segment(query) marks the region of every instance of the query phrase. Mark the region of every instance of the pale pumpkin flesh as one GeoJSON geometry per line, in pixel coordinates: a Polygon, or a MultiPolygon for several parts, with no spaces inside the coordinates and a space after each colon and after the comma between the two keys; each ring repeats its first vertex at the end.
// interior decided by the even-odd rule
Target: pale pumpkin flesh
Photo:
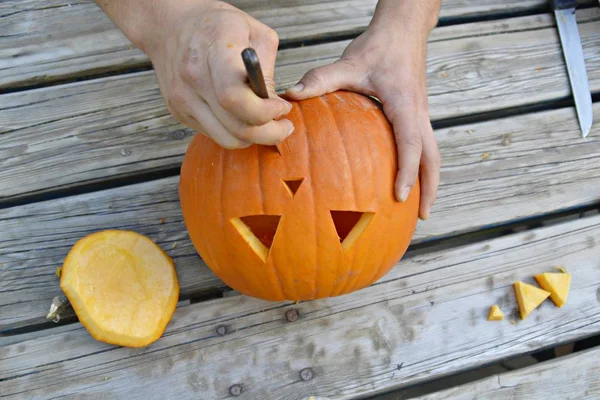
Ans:
{"type": "Polygon", "coordinates": [[[501,310],[498,305],[492,305],[490,309],[488,316],[488,320],[493,321],[499,320],[503,320],[504,316],[504,314],[501,310]]]}
{"type": "Polygon", "coordinates": [[[179,287],[173,262],[169,256],[149,238],[131,231],[107,230],[88,235],[75,244],[65,259],[62,269],[60,285],[76,313],[80,321],[92,336],[99,341],[127,347],[143,347],[157,340],[163,333],[174,312],[178,299],[179,287]]]}
{"type": "Polygon", "coordinates": [[[514,290],[517,298],[521,319],[524,319],[547,298],[551,295],[546,291],[529,284],[528,284],[519,281],[514,283],[514,290]]]}
{"type": "Polygon", "coordinates": [[[567,273],[542,273],[534,276],[539,285],[545,290],[551,293],[549,298],[560,308],[566,303],[570,287],[571,279],[571,275],[567,273]]]}

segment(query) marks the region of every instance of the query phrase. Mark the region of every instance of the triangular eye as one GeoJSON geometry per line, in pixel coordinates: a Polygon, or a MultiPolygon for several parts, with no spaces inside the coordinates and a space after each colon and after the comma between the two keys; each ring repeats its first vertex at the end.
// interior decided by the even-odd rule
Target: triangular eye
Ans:
{"type": "Polygon", "coordinates": [[[332,219],[344,251],[347,251],[363,233],[374,216],[373,212],[340,211],[339,211],[332,210],[331,213],[332,219]]]}
{"type": "Polygon", "coordinates": [[[262,260],[266,262],[268,254],[273,242],[279,223],[281,216],[277,215],[253,215],[230,219],[232,224],[252,249],[262,260]]]}
{"type": "Polygon", "coordinates": [[[284,179],[283,181],[292,196],[295,196],[296,193],[303,182],[305,178],[301,178],[297,179],[284,179]]]}

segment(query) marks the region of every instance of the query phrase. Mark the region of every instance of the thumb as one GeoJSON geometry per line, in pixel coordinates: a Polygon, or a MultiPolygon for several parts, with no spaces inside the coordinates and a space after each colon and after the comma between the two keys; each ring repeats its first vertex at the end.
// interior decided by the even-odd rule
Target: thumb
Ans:
{"type": "Polygon", "coordinates": [[[294,100],[300,100],[308,98],[315,97],[341,89],[353,90],[357,85],[358,72],[352,64],[344,60],[339,60],[333,63],[313,69],[307,72],[295,86],[286,91],[286,96],[294,100]]]}

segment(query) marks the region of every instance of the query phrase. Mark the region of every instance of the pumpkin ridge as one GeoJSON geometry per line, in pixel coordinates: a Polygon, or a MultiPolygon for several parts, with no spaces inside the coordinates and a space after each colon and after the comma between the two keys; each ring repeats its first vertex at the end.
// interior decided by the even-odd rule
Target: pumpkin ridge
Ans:
{"type": "MultiPolygon", "coordinates": [[[[299,102],[298,105],[299,116],[298,121],[302,121],[303,135],[306,139],[305,141],[307,149],[309,173],[310,177],[316,176],[314,169],[315,167],[312,161],[314,154],[314,149],[311,148],[311,141],[308,135],[308,131],[304,117],[304,108],[307,103],[299,102]]],[[[318,297],[318,284],[317,286],[319,267],[319,253],[318,249],[315,253],[315,258],[313,261],[314,268],[313,291],[313,299],[318,297]]],[[[311,188],[310,193],[311,200],[313,204],[313,212],[315,214],[318,206],[314,188],[314,179],[310,179],[310,184],[311,188]]],[[[318,223],[317,218],[313,217],[313,227],[315,232],[318,232],[318,223]]],[[[315,242],[315,246],[319,245],[315,242]]],[[[314,240],[317,240],[316,236],[314,240]]]]}
{"type": "MultiPolygon", "coordinates": [[[[348,174],[350,175],[350,181],[352,184],[353,201],[354,205],[353,208],[354,210],[358,209],[356,202],[356,186],[354,183],[354,177],[352,169],[350,166],[350,160],[344,139],[338,122],[336,113],[334,108],[336,104],[332,104],[330,97],[324,97],[323,99],[327,106],[328,107],[324,107],[329,113],[334,125],[336,133],[339,137],[344,154],[346,162],[345,166],[348,170],[348,174]]],[[[344,250],[342,241],[340,244],[340,249],[343,259],[347,258],[344,250]]],[[[331,296],[335,289],[333,283],[328,290],[327,297],[331,296]]],[[[338,101],[338,105],[340,101],[336,93],[335,97],[338,101]]],[[[346,283],[350,277],[345,277],[345,281],[346,283]]],[[[330,209],[330,213],[333,223],[333,216],[330,209]]],[[[335,270],[335,274],[338,275],[339,271],[335,270]]]]}
{"type": "MultiPolygon", "coordinates": [[[[374,282],[380,274],[385,264],[385,260],[389,251],[390,241],[386,239],[383,251],[378,252],[379,257],[378,266],[368,280],[370,282],[374,282]]],[[[385,115],[371,111],[369,114],[373,115],[373,120],[377,123],[381,130],[387,131],[385,122],[387,122],[385,115]]],[[[380,164],[374,163],[373,165],[374,169],[373,174],[378,176],[382,173],[380,164]]],[[[379,180],[376,180],[377,185],[376,190],[376,196],[379,201],[381,193],[380,188],[381,185],[379,180]]],[[[373,150],[373,143],[369,140],[367,140],[367,145],[369,148],[369,154],[376,154],[373,150]]],[[[351,291],[349,292],[356,290],[357,280],[356,278],[348,290],[351,291]]],[[[364,133],[366,131],[365,120],[364,118],[359,121],[364,133]]],[[[382,217],[380,215],[375,215],[373,219],[382,217]]],[[[392,151],[391,157],[397,157],[392,151]]],[[[393,126],[389,125],[391,129],[393,135],[393,126]]],[[[377,150],[379,150],[381,146],[377,146],[377,150]]],[[[387,150],[388,150],[387,146],[382,146],[387,150]]]]}
{"type": "MultiPolygon", "coordinates": [[[[218,204],[223,202],[224,194],[223,192],[225,185],[223,184],[225,175],[225,170],[228,164],[227,160],[232,153],[230,152],[220,152],[221,155],[220,160],[221,163],[220,168],[220,175],[218,180],[220,183],[220,187],[218,191],[219,195],[218,204]]],[[[236,262],[232,262],[231,257],[228,257],[229,264],[231,265],[237,275],[244,277],[243,279],[235,279],[242,286],[244,290],[248,291],[249,289],[245,278],[247,274],[246,270],[241,271],[238,267],[236,262]]],[[[219,212],[219,218],[220,230],[224,232],[226,223],[224,218],[223,212],[219,212]]],[[[223,239],[225,239],[226,235],[223,235],[223,239]]]]}

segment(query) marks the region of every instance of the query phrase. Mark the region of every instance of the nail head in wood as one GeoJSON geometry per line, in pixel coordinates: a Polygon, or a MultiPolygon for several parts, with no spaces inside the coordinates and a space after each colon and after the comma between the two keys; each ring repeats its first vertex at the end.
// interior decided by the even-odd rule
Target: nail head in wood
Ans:
{"type": "Polygon", "coordinates": [[[240,385],[234,385],[229,388],[229,391],[232,396],[238,396],[242,393],[242,389],[240,385]]]}
{"type": "Polygon", "coordinates": [[[306,368],[302,370],[301,369],[300,376],[303,381],[308,381],[313,379],[314,375],[314,374],[311,368],[306,368]]]}
{"type": "Polygon", "coordinates": [[[227,332],[227,327],[223,325],[221,325],[217,327],[216,332],[219,336],[224,336],[227,332]]]}
{"type": "Polygon", "coordinates": [[[291,310],[287,310],[285,314],[285,317],[288,322],[295,322],[299,319],[299,315],[298,311],[294,309],[289,309],[291,310]]]}

